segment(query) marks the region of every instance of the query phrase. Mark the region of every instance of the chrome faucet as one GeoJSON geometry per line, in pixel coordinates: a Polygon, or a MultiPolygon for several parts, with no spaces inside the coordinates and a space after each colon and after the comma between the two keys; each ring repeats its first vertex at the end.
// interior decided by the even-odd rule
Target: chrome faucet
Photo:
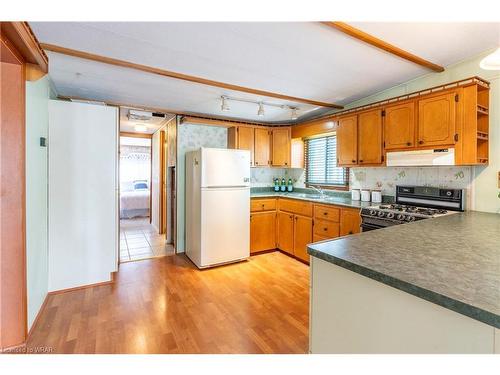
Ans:
{"type": "Polygon", "coordinates": [[[311,185],[310,186],[310,187],[320,194],[321,198],[324,198],[325,196],[324,190],[320,187],[318,185],[318,187],[311,185]]]}

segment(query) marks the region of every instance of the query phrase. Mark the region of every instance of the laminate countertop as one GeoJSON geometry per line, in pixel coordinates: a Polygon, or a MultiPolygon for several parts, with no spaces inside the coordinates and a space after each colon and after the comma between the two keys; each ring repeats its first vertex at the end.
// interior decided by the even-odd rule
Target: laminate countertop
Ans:
{"type": "Polygon", "coordinates": [[[500,215],[496,214],[471,211],[389,227],[308,245],[308,254],[373,279],[500,329],[500,215]]]}
{"type": "Polygon", "coordinates": [[[365,202],[358,201],[354,201],[350,199],[350,195],[347,196],[333,195],[326,194],[324,198],[318,197],[318,195],[310,193],[290,192],[281,192],[268,191],[264,192],[251,192],[250,198],[274,198],[278,197],[310,201],[315,203],[328,204],[347,207],[354,208],[360,208],[367,207],[380,204],[379,203],[365,202]]]}

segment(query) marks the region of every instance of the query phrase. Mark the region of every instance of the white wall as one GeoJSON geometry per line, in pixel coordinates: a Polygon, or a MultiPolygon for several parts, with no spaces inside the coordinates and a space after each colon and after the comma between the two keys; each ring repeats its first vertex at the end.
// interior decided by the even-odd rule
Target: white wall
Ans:
{"type": "Polygon", "coordinates": [[[49,286],[49,291],[54,291],[108,281],[111,279],[111,272],[117,271],[118,249],[118,178],[117,174],[118,110],[114,107],[50,100],[49,105],[49,286]]]}
{"type": "Polygon", "coordinates": [[[152,204],[151,213],[151,223],[155,230],[159,232],[159,205],[160,179],[159,170],[160,156],[159,152],[160,140],[160,131],[153,134],[151,145],[152,145],[152,164],[151,187],[151,200],[152,204]]]}
{"type": "Polygon", "coordinates": [[[47,163],[47,147],[40,147],[40,137],[48,138],[48,102],[51,91],[49,77],[45,76],[37,81],[26,82],[26,265],[27,287],[27,307],[28,329],[31,327],[46,297],[48,290],[48,249],[47,244],[48,234],[47,211],[47,163]]]}

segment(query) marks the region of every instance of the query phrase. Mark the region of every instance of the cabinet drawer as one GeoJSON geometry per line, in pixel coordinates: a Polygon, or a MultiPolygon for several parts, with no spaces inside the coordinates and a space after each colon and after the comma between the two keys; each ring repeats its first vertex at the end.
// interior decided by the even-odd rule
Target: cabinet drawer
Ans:
{"type": "Polygon", "coordinates": [[[276,210],[276,200],[275,198],[272,198],[268,199],[251,199],[251,212],[269,211],[273,211],[276,210]]]}
{"type": "Polygon", "coordinates": [[[302,215],[303,216],[307,216],[312,217],[313,206],[311,202],[300,201],[300,200],[283,199],[279,198],[279,207],[280,211],[285,211],[302,215]]]}
{"type": "Polygon", "coordinates": [[[339,222],[340,218],[340,209],[329,206],[319,205],[314,205],[314,215],[315,219],[324,220],[330,220],[335,222],[339,222]]]}
{"type": "Polygon", "coordinates": [[[325,220],[320,220],[316,219],[314,223],[314,228],[313,233],[317,235],[329,238],[339,237],[339,223],[329,221],[325,220]]]}

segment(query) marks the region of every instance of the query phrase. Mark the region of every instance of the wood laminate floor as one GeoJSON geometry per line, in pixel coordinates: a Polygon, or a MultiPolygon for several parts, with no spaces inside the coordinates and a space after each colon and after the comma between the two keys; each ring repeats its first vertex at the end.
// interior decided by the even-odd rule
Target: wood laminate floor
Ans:
{"type": "Polygon", "coordinates": [[[252,257],[246,262],[200,271],[184,255],[177,255],[121,264],[114,284],[88,288],[49,296],[46,304],[28,342],[28,348],[50,347],[53,353],[306,353],[308,348],[309,282],[309,267],[279,252],[273,252],[252,257]]]}

